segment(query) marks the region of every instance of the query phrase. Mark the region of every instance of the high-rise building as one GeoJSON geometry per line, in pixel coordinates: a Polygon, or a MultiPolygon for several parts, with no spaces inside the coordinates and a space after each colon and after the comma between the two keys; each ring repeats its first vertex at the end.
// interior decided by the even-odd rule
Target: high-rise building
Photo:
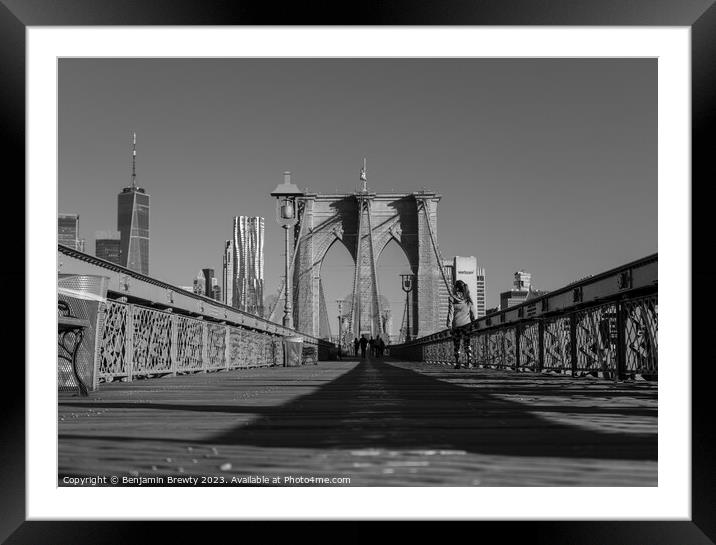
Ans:
{"type": "Polygon", "coordinates": [[[58,243],[69,247],[73,249],[81,251],[79,233],[79,214],[58,214],[58,243]]]}
{"type": "Polygon", "coordinates": [[[487,313],[486,305],[487,295],[486,276],[484,267],[476,267],[476,289],[474,295],[474,302],[476,309],[476,314],[478,318],[486,315],[487,313]]]}
{"type": "MultiPolygon", "coordinates": [[[[452,260],[443,260],[443,270],[449,283],[452,288],[457,280],[462,280],[468,287],[475,309],[475,319],[486,315],[486,283],[485,268],[477,266],[477,258],[473,256],[466,257],[462,256],[455,256],[452,260]]],[[[439,288],[440,306],[440,324],[445,324],[448,313],[449,300],[447,288],[442,281],[439,288]]]]}
{"type": "Polygon", "coordinates": [[[522,303],[528,298],[531,281],[531,275],[523,271],[519,271],[514,274],[513,287],[508,291],[502,292],[500,295],[500,310],[504,310],[515,305],[522,303]]]}
{"type": "Polygon", "coordinates": [[[149,275],[150,216],[150,196],[144,189],[137,186],[136,179],[136,133],[133,133],[132,147],[132,164],[131,185],[124,188],[118,196],[118,205],[117,228],[121,235],[120,251],[121,265],[143,274],[149,275]]]}
{"type": "Polygon", "coordinates": [[[116,264],[121,264],[121,235],[119,231],[96,231],[95,236],[95,257],[109,261],[116,264]]]}
{"type": "Polygon", "coordinates": [[[215,270],[212,268],[205,268],[201,271],[204,279],[203,294],[207,297],[214,298],[214,288],[217,284],[217,280],[215,276],[215,270]]]}
{"type": "Polygon", "coordinates": [[[235,266],[234,245],[232,240],[225,240],[222,268],[223,302],[230,306],[235,306],[234,301],[235,266]]]}
{"type": "Polygon", "coordinates": [[[467,285],[475,308],[476,319],[486,315],[486,282],[485,269],[478,266],[477,259],[475,256],[464,257],[462,256],[456,256],[453,261],[454,281],[461,280],[467,285]]]}
{"type": "Polygon", "coordinates": [[[234,264],[235,278],[233,295],[236,308],[260,316],[264,314],[263,302],[264,298],[264,217],[236,216],[234,220],[233,230],[234,264]]]}
{"type": "Polygon", "coordinates": [[[532,287],[531,278],[531,274],[521,270],[514,273],[513,288],[500,294],[500,310],[504,310],[510,307],[524,302],[528,300],[542,295],[548,292],[541,290],[537,290],[532,287]]]}
{"type": "Polygon", "coordinates": [[[222,301],[221,294],[221,288],[219,285],[217,277],[213,277],[211,281],[212,281],[211,296],[214,300],[218,301],[222,301]]]}
{"type": "Polygon", "coordinates": [[[446,327],[449,308],[449,300],[454,282],[454,259],[447,260],[443,260],[443,271],[446,277],[447,283],[450,287],[449,289],[445,282],[441,279],[438,290],[439,304],[439,324],[441,328],[446,327]]]}
{"type": "Polygon", "coordinates": [[[521,270],[514,273],[513,289],[518,290],[529,291],[531,284],[531,274],[521,270]]]}
{"type": "Polygon", "coordinates": [[[193,282],[193,293],[200,295],[204,295],[205,293],[206,280],[202,271],[200,271],[196,277],[193,282]]]}

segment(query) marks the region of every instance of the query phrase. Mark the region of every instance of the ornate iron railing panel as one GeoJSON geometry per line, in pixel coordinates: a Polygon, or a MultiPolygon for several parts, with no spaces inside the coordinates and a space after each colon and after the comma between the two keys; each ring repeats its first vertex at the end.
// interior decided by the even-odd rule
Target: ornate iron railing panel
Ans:
{"type": "Polygon", "coordinates": [[[539,369],[540,344],[539,333],[539,322],[532,322],[517,326],[519,329],[519,367],[523,369],[529,369],[535,371],[539,369]]]}
{"type": "Polygon", "coordinates": [[[100,338],[98,364],[98,375],[102,377],[127,376],[127,354],[126,331],[128,311],[128,305],[112,301],[107,301],[104,314],[104,324],[100,338]]]}
{"type": "Polygon", "coordinates": [[[206,323],[207,333],[207,356],[206,369],[221,369],[226,368],[226,327],[222,324],[206,323]]]}
{"type": "Polygon", "coordinates": [[[509,327],[511,328],[502,329],[503,341],[503,356],[502,365],[508,367],[512,368],[516,367],[516,354],[518,350],[516,338],[516,327],[509,327]]]}
{"type": "Polygon", "coordinates": [[[570,330],[570,319],[566,316],[561,316],[553,319],[546,319],[544,322],[544,335],[543,339],[544,347],[544,358],[543,369],[558,371],[563,371],[571,368],[571,364],[570,355],[571,351],[570,330]]]}
{"type": "Polygon", "coordinates": [[[240,330],[236,328],[230,328],[230,358],[229,367],[234,368],[243,368],[248,367],[247,349],[248,343],[248,337],[240,330]]]}
{"type": "Polygon", "coordinates": [[[658,367],[658,302],[656,296],[649,296],[625,302],[623,306],[625,329],[625,340],[626,348],[625,353],[626,367],[627,371],[638,373],[644,376],[656,375],[658,367]]]}
{"type": "Polygon", "coordinates": [[[503,335],[501,331],[492,331],[487,334],[487,357],[484,363],[485,366],[496,368],[500,368],[504,366],[504,352],[503,335]]]}
{"type": "Polygon", "coordinates": [[[617,306],[613,303],[593,307],[573,313],[576,325],[576,340],[577,352],[576,371],[584,373],[602,373],[609,376],[616,371],[617,331],[617,306]]]}
{"type": "Polygon", "coordinates": [[[483,364],[486,360],[487,356],[487,347],[486,343],[487,339],[487,335],[483,334],[479,335],[476,334],[471,336],[470,342],[474,359],[475,364],[479,365],[483,364]]]}
{"type": "Polygon", "coordinates": [[[169,372],[171,368],[171,331],[172,323],[171,314],[148,308],[132,305],[133,347],[133,360],[132,365],[133,369],[141,369],[148,374],[169,372]]]}
{"type": "Polygon", "coordinates": [[[203,369],[204,359],[203,349],[204,345],[203,333],[205,324],[203,321],[183,316],[177,316],[175,322],[177,329],[177,339],[176,372],[197,371],[203,369]]]}

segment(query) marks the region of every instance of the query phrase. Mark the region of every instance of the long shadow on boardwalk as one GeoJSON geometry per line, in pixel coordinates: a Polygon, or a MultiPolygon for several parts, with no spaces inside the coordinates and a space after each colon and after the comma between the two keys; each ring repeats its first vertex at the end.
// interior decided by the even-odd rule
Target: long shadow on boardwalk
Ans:
{"type": "MultiPolygon", "coordinates": [[[[643,460],[657,460],[657,434],[629,431],[630,424],[645,417],[655,417],[658,410],[642,407],[578,407],[571,403],[546,406],[542,404],[534,410],[565,414],[561,422],[573,414],[606,414],[623,425],[608,432],[561,423],[534,414],[528,404],[507,401],[489,393],[488,388],[471,388],[450,383],[384,362],[368,360],[312,393],[276,407],[217,405],[126,404],[98,403],[102,407],[118,406],[230,413],[252,413],[261,415],[257,420],[201,441],[192,440],[191,444],[240,445],[274,448],[339,449],[447,449],[494,455],[643,460]]],[[[490,389],[499,394],[527,391],[523,387],[490,389]]],[[[549,395],[566,396],[564,389],[548,387],[549,395]]],[[[540,397],[547,392],[540,388],[529,393],[540,397]]],[[[595,397],[607,395],[604,388],[596,388],[595,397]]],[[[578,395],[590,397],[589,391],[579,387],[578,395]]],[[[640,393],[630,391],[627,397],[636,398],[640,393]]],[[[478,371],[473,376],[486,376],[478,371]]]]}
{"type": "MultiPolygon", "coordinates": [[[[281,407],[278,411],[250,424],[213,438],[213,442],[221,444],[241,444],[271,447],[330,448],[456,449],[486,454],[562,457],[582,457],[657,460],[657,434],[607,433],[558,424],[530,413],[527,405],[503,400],[474,388],[458,386],[392,365],[369,360],[310,395],[298,399],[281,407]]],[[[621,410],[626,421],[631,415],[632,409],[625,407],[621,410]]],[[[562,407],[562,411],[573,412],[573,407],[562,407]]]]}

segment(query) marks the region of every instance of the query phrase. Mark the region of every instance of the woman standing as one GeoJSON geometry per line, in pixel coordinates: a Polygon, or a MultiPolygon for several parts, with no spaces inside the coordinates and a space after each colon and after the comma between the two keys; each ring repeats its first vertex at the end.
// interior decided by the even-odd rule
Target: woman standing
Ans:
{"type": "Polygon", "coordinates": [[[455,282],[453,293],[450,297],[447,323],[447,327],[451,328],[454,348],[454,354],[456,363],[455,368],[458,369],[461,367],[459,357],[460,344],[462,342],[467,359],[466,367],[470,369],[472,362],[472,352],[469,334],[460,326],[464,326],[475,320],[474,306],[467,286],[461,279],[455,282]]]}

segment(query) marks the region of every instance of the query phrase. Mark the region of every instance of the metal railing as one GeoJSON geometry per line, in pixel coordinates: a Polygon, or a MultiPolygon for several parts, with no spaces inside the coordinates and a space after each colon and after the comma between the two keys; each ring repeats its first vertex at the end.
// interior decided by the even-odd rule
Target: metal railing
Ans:
{"type": "MultiPolygon", "coordinates": [[[[544,295],[482,318],[462,328],[468,336],[473,356],[473,364],[479,367],[539,372],[548,371],[570,374],[574,376],[591,375],[618,380],[636,376],[655,380],[658,376],[658,254],[645,258],[572,284],[544,295]]],[[[390,356],[412,361],[446,364],[455,364],[452,330],[447,329],[411,342],[392,346],[390,356]]],[[[461,348],[460,361],[465,364],[465,354],[461,348]]]]}
{"type": "MultiPolygon", "coordinates": [[[[279,365],[283,364],[283,336],[176,314],[139,305],[108,300],[104,310],[97,367],[98,379],[104,381],[125,377],[130,380],[134,377],[164,374],[175,374],[279,365]]],[[[316,345],[308,341],[304,341],[305,349],[316,345]]],[[[316,356],[316,349],[308,351],[316,356]]]]}
{"type": "Polygon", "coordinates": [[[194,294],[162,281],[58,244],[58,264],[62,273],[107,277],[107,299],[99,303],[92,327],[97,335],[93,368],[87,370],[84,382],[95,390],[99,382],[142,377],[278,365],[284,364],[283,338],[291,336],[302,338],[302,363],[307,364],[330,358],[335,347],[332,343],[298,332],[200,295],[194,294]]]}

